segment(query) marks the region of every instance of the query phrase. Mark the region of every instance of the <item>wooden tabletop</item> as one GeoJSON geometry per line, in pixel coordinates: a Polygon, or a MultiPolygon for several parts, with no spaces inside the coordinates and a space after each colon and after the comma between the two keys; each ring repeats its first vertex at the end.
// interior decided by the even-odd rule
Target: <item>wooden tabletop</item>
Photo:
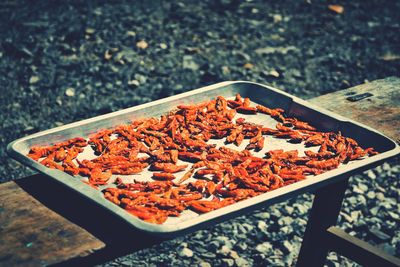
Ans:
{"type": "MultiPolygon", "coordinates": [[[[161,242],[162,241],[135,230],[126,223],[89,201],[79,194],[64,187],[55,181],[43,175],[35,175],[12,182],[8,182],[0,185],[0,266],[32,266],[57,264],[62,265],[90,265],[103,262],[161,242]]],[[[391,77],[318,97],[310,100],[310,102],[377,129],[398,142],[400,141],[400,78],[391,77]]]]}

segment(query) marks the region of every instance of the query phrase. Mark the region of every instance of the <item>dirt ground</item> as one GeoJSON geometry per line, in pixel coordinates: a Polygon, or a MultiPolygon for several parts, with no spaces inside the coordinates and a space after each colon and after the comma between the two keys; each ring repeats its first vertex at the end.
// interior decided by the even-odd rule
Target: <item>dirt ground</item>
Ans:
{"type": "MultiPolygon", "coordinates": [[[[6,146],[11,141],[35,132],[158,99],[221,81],[232,80],[246,80],[269,84],[305,99],[377,79],[400,74],[400,1],[393,0],[317,1],[313,0],[297,1],[225,0],[209,1],[41,1],[5,0],[0,3],[0,181],[4,182],[30,174],[30,170],[10,159],[5,152],[6,146]],[[341,14],[327,8],[332,4],[341,5],[344,9],[341,14]]],[[[249,263],[257,266],[257,260],[249,256],[249,263]]],[[[181,261],[178,265],[194,261],[181,261]]],[[[131,256],[129,262],[136,262],[131,256]]],[[[223,263],[209,260],[214,264],[223,263]]]]}

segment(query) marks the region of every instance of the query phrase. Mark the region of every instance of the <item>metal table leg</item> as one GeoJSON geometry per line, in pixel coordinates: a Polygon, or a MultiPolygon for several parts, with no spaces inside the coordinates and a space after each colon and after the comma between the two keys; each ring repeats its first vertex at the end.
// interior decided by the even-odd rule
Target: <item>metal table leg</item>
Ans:
{"type": "Polygon", "coordinates": [[[324,265],[328,250],[328,244],[326,244],[326,231],[330,226],[334,226],[336,224],[338,216],[340,212],[343,199],[348,183],[348,176],[346,179],[325,187],[316,192],[305,233],[303,239],[296,266],[299,267],[319,267],[324,265]]]}

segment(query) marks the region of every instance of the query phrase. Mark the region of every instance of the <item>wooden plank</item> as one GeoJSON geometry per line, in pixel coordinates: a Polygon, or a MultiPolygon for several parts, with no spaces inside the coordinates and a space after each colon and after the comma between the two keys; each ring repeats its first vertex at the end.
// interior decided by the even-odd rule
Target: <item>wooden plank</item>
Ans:
{"type": "Polygon", "coordinates": [[[337,223],[337,219],[340,212],[344,196],[348,183],[348,178],[341,181],[322,188],[316,192],[309,218],[296,265],[298,267],[306,267],[323,266],[326,260],[326,256],[328,252],[328,245],[325,241],[326,231],[327,228],[337,223]]]}
{"type": "Polygon", "coordinates": [[[396,258],[373,246],[359,239],[348,234],[342,230],[335,227],[331,227],[327,229],[326,241],[329,245],[330,249],[338,253],[351,259],[364,266],[386,266],[391,267],[400,266],[400,259],[396,258]]]}
{"type": "Polygon", "coordinates": [[[312,103],[369,126],[378,130],[400,143],[400,78],[396,77],[390,77],[384,79],[378,80],[343,90],[317,97],[309,100],[312,103]],[[357,98],[357,96],[362,96],[362,94],[369,94],[373,95],[354,102],[347,99],[350,97],[357,98]]]}
{"type": "Polygon", "coordinates": [[[91,235],[86,231],[47,208],[26,192],[14,182],[0,183],[0,266],[40,266],[53,264],[65,261],[72,258],[86,256],[105,246],[105,244],[91,235]]]}

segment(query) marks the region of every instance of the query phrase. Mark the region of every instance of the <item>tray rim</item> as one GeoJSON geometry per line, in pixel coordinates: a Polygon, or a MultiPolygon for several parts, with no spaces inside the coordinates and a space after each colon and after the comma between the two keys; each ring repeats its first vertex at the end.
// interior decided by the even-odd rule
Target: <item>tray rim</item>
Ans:
{"type": "Polygon", "coordinates": [[[275,199],[282,198],[286,199],[299,194],[310,191],[341,179],[345,176],[349,176],[353,173],[368,169],[390,158],[394,157],[400,153],[400,147],[395,141],[373,128],[330,111],[271,86],[253,82],[245,81],[225,81],[172,96],[109,113],[78,121],[46,130],[16,139],[7,145],[7,153],[13,158],[27,166],[44,174],[59,182],[82,195],[91,201],[93,201],[119,217],[134,227],[140,230],[151,234],[165,236],[173,235],[204,224],[214,219],[225,218],[231,214],[233,215],[249,209],[253,206],[258,206],[264,203],[266,207],[268,202],[274,202],[275,199]],[[61,171],[48,168],[22,154],[16,150],[15,146],[28,140],[68,129],[139,110],[156,105],[186,97],[196,93],[201,93],[213,90],[217,88],[240,83],[256,85],[275,92],[290,98],[293,102],[324,114],[337,120],[343,122],[351,123],[376,133],[385,138],[394,145],[393,149],[384,152],[375,156],[363,159],[362,161],[354,162],[345,169],[336,169],[329,172],[282,187],[236,203],[220,209],[212,211],[173,225],[155,224],[145,222],[134,216],[130,216],[126,211],[107,200],[98,194],[98,190],[92,188],[81,182],[76,179],[71,179],[72,176],[61,171]]]}

